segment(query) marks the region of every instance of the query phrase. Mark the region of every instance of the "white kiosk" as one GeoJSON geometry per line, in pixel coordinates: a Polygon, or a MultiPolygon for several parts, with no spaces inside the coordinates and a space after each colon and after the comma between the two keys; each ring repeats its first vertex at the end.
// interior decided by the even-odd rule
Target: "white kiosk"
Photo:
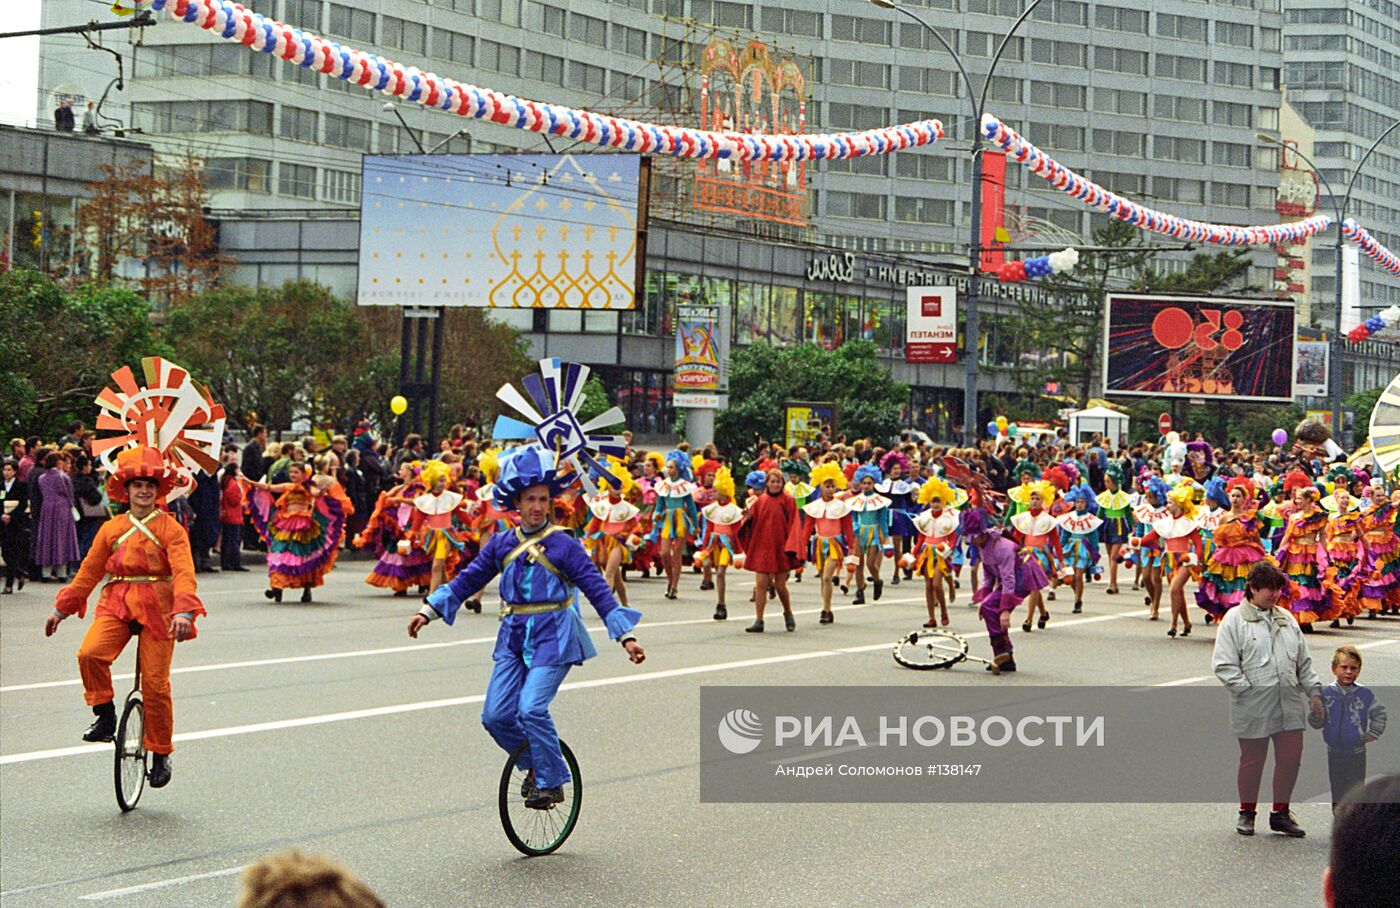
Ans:
{"type": "Polygon", "coordinates": [[[1098,406],[1072,412],[1068,415],[1070,443],[1077,445],[1087,443],[1095,433],[1099,433],[1115,447],[1127,445],[1130,418],[1127,414],[1106,407],[1098,406]]]}

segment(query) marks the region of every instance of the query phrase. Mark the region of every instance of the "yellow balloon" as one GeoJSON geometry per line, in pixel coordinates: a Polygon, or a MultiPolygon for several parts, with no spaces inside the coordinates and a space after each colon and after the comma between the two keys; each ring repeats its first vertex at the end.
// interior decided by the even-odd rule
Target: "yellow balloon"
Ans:
{"type": "Polygon", "coordinates": [[[1008,425],[1008,421],[1006,417],[1002,416],[997,416],[995,422],[998,428],[998,429],[1004,432],[1008,425]]]}
{"type": "Polygon", "coordinates": [[[390,408],[393,414],[397,415],[401,415],[405,413],[408,407],[408,401],[401,395],[395,395],[390,402],[390,408]]]}

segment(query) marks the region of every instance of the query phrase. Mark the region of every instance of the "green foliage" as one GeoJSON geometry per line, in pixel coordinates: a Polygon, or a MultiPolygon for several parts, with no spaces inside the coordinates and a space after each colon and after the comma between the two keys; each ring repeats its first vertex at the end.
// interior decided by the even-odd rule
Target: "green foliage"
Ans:
{"type": "Polygon", "coordinates": [[[1350,410],[1355,413],[1354,428],[1354,434],[1358,444],[1368,435],[1371,415],[1385,388],[1376,388],[1353,393],[1342,400],[1343,410],[1350,410]]]}
{"type": "MultiPolygon", "coordinates": [[[[600,415],[612,406],[603,383],[595,373],[587,379],[583,389],[583,400],[576,415],[582,423],[600,415]]],[[[613,426],[604,427],[598,431],[606,431],[613,428],[620,433],[625,426],[620,422],[613,426]]]]}
{"type": "Polygon", "coordinates": [[[17,269],[0,275],[0,299],[4,300],[5,317],[0,322],[0,408],[13,432],[56,439],[64,425],[76,419],[91,427],[95,417],[94,397],[107,385],[111,373],[125,364],[140,372],[140,358],[171,353],[154,331],[146,302],[130,289],[96,284],[84,286],[70,295],[47,277],[33,270],[17,269]]]}
{"type": "Polygon", "coordinates": [[[1206,294],[1229,292],[1234,293],[1249,293],[1258,290],[1246,284],[1250,263],[1249,252],[1240,248],[1212,253],[1198,253],[1194,255],[1187,269],[1183,272],[1168,274],[1149,268],[1145,269],[1134,283],[1134,289],[1149,293],[1180,292],[1206,294]]]}
{"type": "Polygon", "coordinates": [[[759,439],[782,441],[784,406],[788,401],[834,401],[838,408],[838,429],[853,438],[866,437],[883,441],[898,432],[900,408],[908,401],[908,386],[895,382],[887,369],[878,361],[874,345],[865,341],[848,343],[830,351],[809,343],[780,349],[760,342],[736,350],[731,357],[729,406],[718,414],[715,438],[721,449],[735,456],[752,448],[759,439]]]}

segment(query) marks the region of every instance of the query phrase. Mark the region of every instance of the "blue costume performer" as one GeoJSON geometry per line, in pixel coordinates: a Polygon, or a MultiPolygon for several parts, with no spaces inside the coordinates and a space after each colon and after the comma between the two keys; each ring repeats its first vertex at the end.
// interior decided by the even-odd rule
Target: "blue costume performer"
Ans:
{"type": "Polygon", "coordinates": [[[410,634],[438,617],[451,626],[462,603],[478,594],[491,579],[500,575],[501,622],[493,655],[494,664],[482,712],[483,725],[505,752],[512,753],[526,740],[530,745],[516,764],[534,774],[526,806],[543,809],[563,800],[562,786],[571,780],[548,707],[571,667],[596,655],[578,606],[578,591],[582,591],[604,622],[610,639],[621,642],[635,663],[645,657],[632,632],[642,613],[620,605],[580,543],[560,527],[549,524],[553,497],[569,486],[578,474],[559,475],[553,453],[533,444],[501,456],[500,475],[493,491],[498,508],[521,510],[521,526],[494,534],[467,568],[428,597],[428,602],[409,626],[410,634]]]}
{"type": "MultiPolygon", "coordinates": [[[[871,464],[864,464],[855,471],[854,478],[857,490],[845,499],[852,512],[856,544],[862,563],[874,579],[874,600],[880,600],[882,593],[881,562],[886,550],[893,551],[890,539],[892,525],[891,500],[875,492],[875,485],[882,480],[879,468],[871,464]]],[[[852,603],[864,604],[866,569],[857,572],[857,594],[852,603]]]]}

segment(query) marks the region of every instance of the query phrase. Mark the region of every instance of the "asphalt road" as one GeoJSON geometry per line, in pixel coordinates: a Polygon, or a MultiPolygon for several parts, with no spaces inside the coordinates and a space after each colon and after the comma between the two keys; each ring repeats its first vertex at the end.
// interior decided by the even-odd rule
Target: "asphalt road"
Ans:
{"type": "MultiPolygon", "coordinates": [[[[1191,640],[1167,640],[1164,622],[1147,622],[1139,599],[1091,588],[1082,617],[1055,602],[1049,631],[1016,635],[1018,673],[995,680],[971,662],[947,672],[909,672],[890,660],[890,644],[923,620],[922,591],[914,585],[888,586],[880,604],[839,608],[835,626],[818,626],[816,584],[794,585],[799,626],[791,635],[770,619],[766,635],[745,635],[747,590],[730,593],[731,620],[712,621],[713,598],[687,573],[680,601],[665,602],[658,579],[632,583],[632,604],[645,612],[646,664],[634,667],[599,631],[600,657],[573,671],[554,704],[555,721],[582,761],[586,796],[578,829],[557,855],[521,858],[501,834],[494,799],[503,756],[478,724],[497,620],[464,612],[452,629],[434,622],[415,643],[403,631],[413,604],[362,584],[365,562],[342,562],[313,604],[270,604],[261,595],[261,573],[201,577],[208,612],[197,641],[180,645],[175,656],[176,776],[168,789],[147,790],[136,812],[119,814],[112,793],[110,747],[79,741],[89,721],[73,659],[84,625],[70,619],[50,641],[41,632],[55,587],[35,585],[0,600],[0,897],[7,908],[98,903],[150,906],[233,905],[243,865],[290,845],[330,855],[359,872],[390,905],[729,905],[969,903],[1025,905],[1316,905],[1328,846],[1329,806],[1318,799],[1294,807],[1308,838],[1238,837],[1233,804],[1135,805],[936,804],[770,805],[700,804],[698,702],[703,685],[870,685],[1209,684],[1212,629],[1199,624],[1191,640]]],[[[1366,645],[1364,684],[1400,685],[1400,621],[1384,618],[1310,638],[1319,672],[1340,642],[1366,645]]],[[[954,630],[981,632],[964,592],[952,609],[954,630]]],[[[135,651],[127,651],[116,670],[130,673],[135,651]]]]}

